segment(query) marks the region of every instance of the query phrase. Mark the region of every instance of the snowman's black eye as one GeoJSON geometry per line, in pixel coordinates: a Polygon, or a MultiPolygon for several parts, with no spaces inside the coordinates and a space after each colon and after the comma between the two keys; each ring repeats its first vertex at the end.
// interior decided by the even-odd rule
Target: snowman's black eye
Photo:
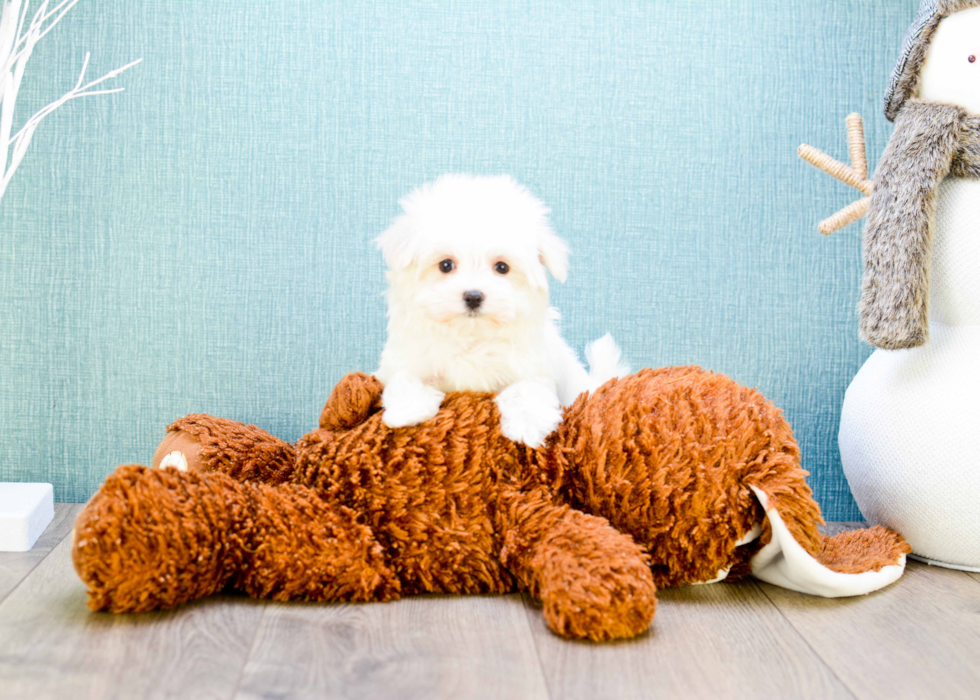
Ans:
{"type": "Polygon", "coordinates": [[[494,266],[494,270],[499,274],[504,275],[508,273],[510,269],[508,263],[502,262],[497,262],[494,266]]]}
{"type": "Polygon", "coordinates": [[[967,60],[971,63],[975,63],[977,59],[978,58],[974,55],[970,55],[967,60]]]}
{"type": "Polygon", "coordinates": [[[440,271],[447,274],[453,271],[456,265],[454,261],[450,259],[446,259],[439,263],[439,267],[440,271]]]}

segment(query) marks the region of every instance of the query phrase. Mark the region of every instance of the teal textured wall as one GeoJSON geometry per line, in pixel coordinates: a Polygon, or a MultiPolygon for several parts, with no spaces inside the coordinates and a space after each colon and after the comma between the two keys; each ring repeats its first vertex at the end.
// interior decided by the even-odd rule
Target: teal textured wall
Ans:
{"type": "Polygon", "coordinates": [[[609,330],[635,367],[696,363],[757,387],[783,408],[796,430],[816,494],[830,519],[859,518],[840,469],[836,437],[842,393],[869,351],[857,339],[855,309],[861,269],[858,226],[827,240],[815,232],[816,222],[853,200],[853,191],[799,161],[794,151],[803,140],[845,157],[844,117],[852,110],[865,114],[872,163],[892,130],[880,111],[881,96],[917,0],[759,0],[408,2],[82,0],[61,26],[43,40],[29,66],[19,110],[20,119],[69,88],[86,50],[92,50],[92,77],[142,55],[144,62],[117,80],[126,93],[72,102],[44,123],[0,207],[0,480],[50,480],[59,500],[84,500],[119,462],[147,462],[168,421],[188,412],[207,412],[256,424],[290,440],[311,429],[332,386],[348,370],[374,370],[383,342],[382,262],[369,242],[395,213],[398,196],[446,171],[512,174],[551,206],[555,225],[575,252],[569,282],[553,289],[569,341],[576,347],[609,330]]]}

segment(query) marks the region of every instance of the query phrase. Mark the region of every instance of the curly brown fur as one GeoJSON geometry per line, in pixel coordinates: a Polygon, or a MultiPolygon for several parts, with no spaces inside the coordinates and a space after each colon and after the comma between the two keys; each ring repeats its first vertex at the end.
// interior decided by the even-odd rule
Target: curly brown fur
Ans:
{"type": "Polygon", "coordinates": [[[499,550],[499,535],[493,519],[493,508],[500,481],[513,477],[506,467],[516,465],[518,447],[500,435],[495,405],[487,395],[452,394],[436,417],[417,428],[392,430],[383,425],[381,413],[375,413],[355,427],[344,431],[317,430],[300,439],[294,481],[321,492],[325,498],[361,513],[381,541],[406,593],[438,592],[443,593],[503,592],[513,590],[513,578],[492,553],[499,550]]]}
{"type": "Polygon", "coordinates": [[[116,469],[76,519],[72,555],[76,571],[88,587],[88,604],[97,611],[136,612],[169,607],[220,591],[227,586],[256,597],[317,600],[386,600],[398,595],[398,582],[383,562],[380,546],[352,511],[327,504],[309,489],[289,485],[277,487],[239,482],[225,475],[150,469],[132,464],[116,469]]]}
{"type": "Polygon", "coordinates": [[[504,524],[506,534],[500,556],[501,562],[515,574],[521,586],[542,602],[546,621],[551,629],[568,637],[587,638],[598,641],[635,636],[647,629],[654,615],[656,604],[655,587],[645,551],[627,535],[618,531],[607,520],[555,504],[553,495],[549,491],[537,490],[529,494],[513,493],[502,502],[500,518],[504,524]]]}
{"type": "Polygon", "coordinates": [[[875,526],[867,529],[843,532],[831,537],[824,537],[819,552],[815,553],[815,557],[820,563],[834,571],[845,573],[861,573],[867,571],[878,571],[884,567],[895,564],[895,553],[907,554],[911,552],[911,548],[897,533],[880,526],[875,526]]]}
{"type": "Polygon", "coordinates": [[[756,391],[739,386],[726,377],[690,367],[643,371],[605,386],[590,397],[580,397],[566,413],[562,439],[570,450],[569,502],[579,509],[607,516],[615,527],[628,533],[650,553],[656,584],[662,587],[712,579],[734,562],[737,541],[764,519],[764,512],[748,486],[758,485],[780,504],[780,511],[797,540],[810,552],[819,549],[819,511],[804,480],[808,473],[799,467],[799,451],[789,426],[778,410],[756,391]]]}
{"type": "Polygon", "coordinates": [[[217,418],[204,414],[191,414],[169,425],[167,435],[155,451],[152,466],[158,468],[164,456],[174,450],[181,450],[188,459],[188,468],[197,471],[220,472],[241,481],[257,481],[269,484],[284,483],[290,479],[294,467],[295,457],[294,446],[252,425],[246,425],[226,419],[217,418]]]}
{"type": "Polygon", "coordinates": [[[319,427],[325,430],[342,430],[352,428],[362,422],[373,412],[381,411],[381,396],[384,386],[375,377],[361,373],[352,373],[335,386],[321,413],[319,427]]]}
{"type": "Polygon", "coordinates": [[[647,628],[654,614],[656,581],[669,586],[710,579],[727,566],[743,574],[758,544],[736,548],[735,542],[765,517],[749,486],[762,489],[799,542],[812,553],[844,568],[897,560],[899,538],[891,534],[829,545],[815,530],[820,517],[799,465],[799,451],[782,414],[757,393],[694,367],[646,371],[611,383],[567,408],[562,426],[542,448],[531,449],[506,439],[500,432],[498,411],[491,394],[449,394],[435,418],[413,428],[387,429],[379,413],[380,382],[365,375],[350,375],[337,386],[321,417],[321,427],[295,445],[295,463],[265,470],[252,463],[259,452],[282,456],[284,443],[252,427],[195,415],[175,424],[180,438],[187,431],[203,444],[193,470],[185,472],[121,466],[82,512],[73,554],[93,607],[121,611],[165,607],[231,586],[253,595],[278,598],[377,600],[422,592],[477,593],[527,590],[541,600],[549,627],[566,636],[602,640],[634,636],[647,628]]]}

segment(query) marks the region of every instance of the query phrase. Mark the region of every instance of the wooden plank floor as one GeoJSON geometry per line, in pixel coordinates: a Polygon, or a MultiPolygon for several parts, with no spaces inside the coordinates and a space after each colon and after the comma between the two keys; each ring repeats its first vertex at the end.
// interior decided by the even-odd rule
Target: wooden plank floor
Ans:
{"type": "Polygon", "coordinates": [[[133,616],[91,613],[85,606],[85,590],[71,567],[68,533],[79,506],[58,505],[55,519],[31,553],[0,555],[0,698],[387,698],[566,698],[586,700],[645,698],[980,698],[980,576],[911,562],[906,576],[890,588],[863,598],[838,600],[815,599],[754,581],[662,591],[654,629],[637,640],[604,645],[565,641],[548,631],[534,602],[525,597],[421,597],[388,604],[352,605],[278,604],[230,596],[214,597],[170,611],[133,616]]]}

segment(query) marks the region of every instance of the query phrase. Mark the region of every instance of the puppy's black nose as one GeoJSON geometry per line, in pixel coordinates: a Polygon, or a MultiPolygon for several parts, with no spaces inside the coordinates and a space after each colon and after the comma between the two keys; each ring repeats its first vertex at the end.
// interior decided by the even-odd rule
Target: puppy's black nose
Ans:
{"type": "Polygon", "coordinates": [[[471,310],[475,310],[480,307],[485,298],[484,294],[480,291],[474,290],[463,292],[463,299],[466,306],[471,310]]]}

